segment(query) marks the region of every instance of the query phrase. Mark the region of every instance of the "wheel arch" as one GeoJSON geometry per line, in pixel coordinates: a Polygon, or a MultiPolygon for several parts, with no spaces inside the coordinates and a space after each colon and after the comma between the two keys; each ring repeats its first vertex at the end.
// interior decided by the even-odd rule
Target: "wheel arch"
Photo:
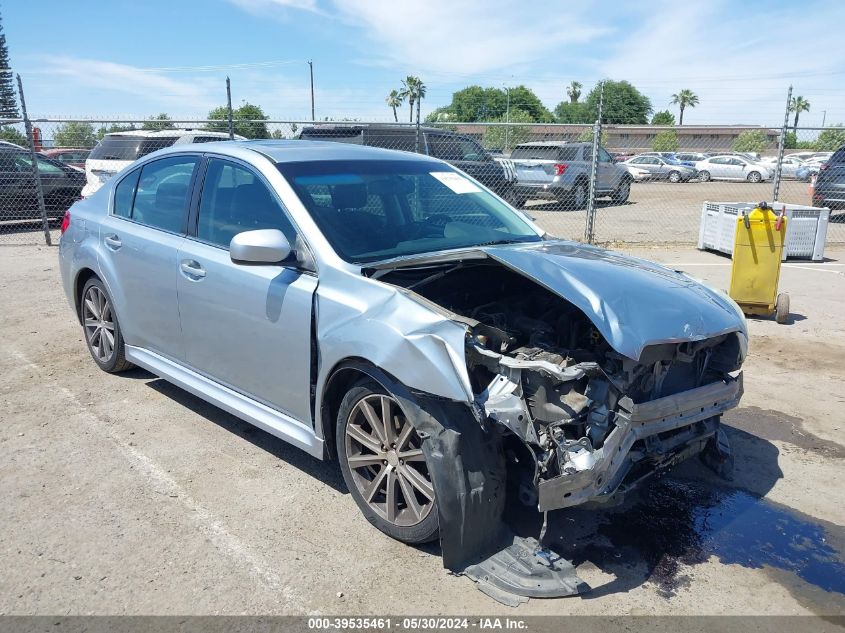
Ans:
{"type": "Polygon", "coordinates": [[[82,322],[81,309],[81,298],[83,289],[86,283],[92,278],[96,278],[102,281],[98,274],[92,269],[88,267],[82,267],[76,274],[73,285],[73,293],[74,307],[78,321],[82,322]]]}

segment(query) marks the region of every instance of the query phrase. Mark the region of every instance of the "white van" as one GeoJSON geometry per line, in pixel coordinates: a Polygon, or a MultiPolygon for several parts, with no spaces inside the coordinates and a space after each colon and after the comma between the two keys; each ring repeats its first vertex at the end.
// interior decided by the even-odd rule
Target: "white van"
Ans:
{"type": "MultiPolygon", "coordinates": [[[[177,144],[198,143],[229,140],[229,133],[204,130],[172,129],[159,131],[139,130],[124,131],[106,134],[94,148],[84,163],[87,181],[81,193],[83,198],[91,195],[96,191],[110,178],[134,161],[154,151],[177,144]]],[[[243,136],[235,135],[235,140],[247,140],[243,136]]]]}

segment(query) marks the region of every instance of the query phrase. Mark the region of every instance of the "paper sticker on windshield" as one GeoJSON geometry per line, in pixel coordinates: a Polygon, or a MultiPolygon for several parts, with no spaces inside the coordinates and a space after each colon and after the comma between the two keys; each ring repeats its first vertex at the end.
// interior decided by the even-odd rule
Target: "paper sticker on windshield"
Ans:
{"type": "Polygon", "coordinates": [[[430,174],[454,192],[460,194],[481,192],[480,188],[475,184],[466,178],[455,172],[430,172],[430,174]]]}

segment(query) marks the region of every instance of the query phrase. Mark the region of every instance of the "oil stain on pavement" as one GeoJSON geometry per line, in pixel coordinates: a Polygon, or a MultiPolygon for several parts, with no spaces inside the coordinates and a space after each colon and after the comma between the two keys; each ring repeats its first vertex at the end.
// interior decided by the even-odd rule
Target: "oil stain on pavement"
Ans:
{"type": "MultiPolygon", "coordinates": [[[[594,589],[601,595],[630,588],[642,582],[643,564],[647,582],[654,584],[660,594],[670,597],[691,583],[690,568],[713,557],[725,564],[784,572],[830,594],[831,602],[840,606],[845,595],[845,528],[813,518],[739,489],[720,486],[707,481],[664,478],[645,488],[634,503],[593,514],[593,533],[561,537],[560,552],[577,565],[588,561],[618,578],[608,586],[594,589]]],[[[561,515],[562,522],[573,527],[583,523],[578,511],[561,515]]],[[[792,593],[800,592],[800,587],[788,586],[792,593]]]]}

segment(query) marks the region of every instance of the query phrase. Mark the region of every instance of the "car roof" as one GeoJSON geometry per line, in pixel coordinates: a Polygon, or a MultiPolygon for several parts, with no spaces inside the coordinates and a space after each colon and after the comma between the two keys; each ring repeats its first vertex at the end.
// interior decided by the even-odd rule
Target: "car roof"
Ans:
{"type": "Polygon", "coordinates": [[[218,136],[222,138],[228,138],[228,133],[199,129],[170,129],[157,131],[149,130],[130,130],[108,133],[103,136],[126,136],[149,137],[180,137],[195,134],[201,134],[207,136],[218,136]]]}
{"type": "Polygon", "coordinates": [[[553,147],[572,146],[587,145],[591,143],[579,142],[555,141],[538,141],[536,142],[522,143],[517,145],[516,148],[523,147],[553,147]]]}
{"type": "Polygon", "coordinates": [[[399,160],[424,161],[443,165],[443,161],[420,154],[340,142],[301,140],[269,140],[225,141],[176,145],[154,152],[156,156],[172,153],[191,151],[209,152],[236,155],[245,150],[250,150],[261,154],[276,163],[286,163],[335,160],[399,160]]]}

